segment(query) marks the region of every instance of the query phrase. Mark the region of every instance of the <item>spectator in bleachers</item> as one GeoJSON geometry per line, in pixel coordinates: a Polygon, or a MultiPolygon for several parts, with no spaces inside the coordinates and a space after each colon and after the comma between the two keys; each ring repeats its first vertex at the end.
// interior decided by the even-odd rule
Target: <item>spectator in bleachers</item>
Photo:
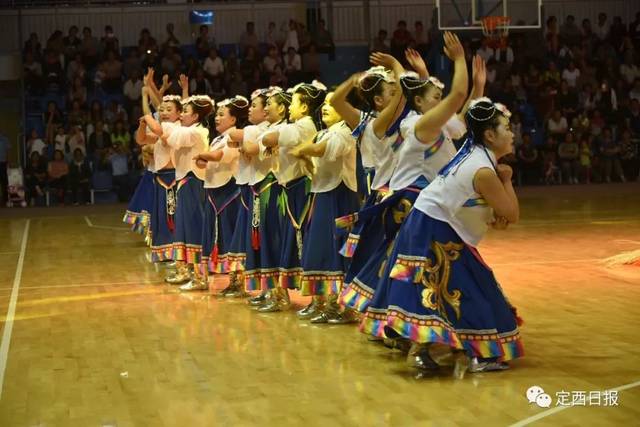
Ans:
{"type": "Polygon", "coordinates": [[[99,57],[99,45],[97,39],[93,37],[91,29],[88,27],[83,27],[83,36],[82,43],[80,49],[83,58],[83,62],[87,67],[89,69],[93,69],[98,65],[99,57]]]}
{"type": "Polygon", "coordinates": [[[269,76],[274,73],[274,69],[276,65],[283,66],[283,62],[282,58],[279,54],[277,48],[272,46],[268,50],[268,55],[264,57],[262,64],[264,71],[269,76]]]}
{"type": "Polygon", "coordinates": [[[34,54],[30,51],[25,54],[23,66],[24,72],[24,80],[26,88],[30,93],[38,94],[42,92],[44,88],[43,72],[41,64],[34,59],[34,54]]]}
{"type": "Polygon", "coordinates": [[[161,71],[165,74],[173,75],[181,69],[181,65],[182,59],[180,55],[175,48],[170,47],[166,49],[166,50],[161,60],[161,71]]]}
{"type": "Polygon", "coordinates": [[[580,148],[578,142],[576,141],[572,132],[568,132],[558,146],[558,155],[564,183],[573,184],[578,184],[578,177],[580,166],[579,157],[580,159],[580,148]]]}
{"type": "Polygon", "coordinates": [[[636,98],[631,98],[628,109],[625,113],[625,121],[628,127],[636,138],[640,138],[640,99],[636,98]]]}
{"type": "Polygon", "coordinates": [[[201,25],[199,29],[199,35],[196,41],[196,50],[198,54],[199,59],[205,59],[209,53],[210,49],[216,48],[215,38],[209,35],[209,29],[207,25],[201,25]]]}
{"type": "Polygon", "coordinates": [[[404,58],[404,53],[407,48],[412,41],[412,37],[410,32],[408,31],[406,21],[400,20],[397,24],[395,31],[393,33],[390,44],[391,53],[394,57],[399,58],[404,58]]]}
{"type": "Polygon", "coordinates": [[[320,74],[320,58],[317,52],[316,46],[313,42],[309,47],[308,51],[304,53],[302,57],[302,61],[303,71],[307,77],[307,80],[314,79],[318,78],[320,74]]]}
{"type": "Polygon", "coordinates": [[[599,145],[602,162],[603,178],[606,183],[610,183],[612,178],[617,178],[622,182],[626,182],[620,159],[621,147],[620,141],[615,140],[610,127],[604,127],[599,141],[599,145]]]}
{"type": "Polygon", "coordinates": [[[122,91],[122,62],[117,57],[115,51],[109,50],[106,55],[106,61],[103,62],[102,69],[104,72],[104,78],[102,82],[102,86],[106,93],[113,94],[122,91]]]}
{"type": "Polygon", "coordinates": [[[67,62],[73,58],[80,53],[81,46],[82,42],[78,35],[78,26],[73,25],[69,28],[67,36],[63,38],[64,51],[67,62]]]}
{"type": "Polygon", "coordinates": [[[412,35],[412,39],[414,47],[422,56],[426,56],[428,50],[429,42],[429,38],[428,34],[425,30],[422,21],[415,21],[414,26],[414,30],[412,35]]]}
{"type": "Polygon", "coordinates": [[[114,185],[120,202],[126,202],[129,197],[129,164],[128,150],[119,144],[113,147],[109,147],[107,151],[107,157],[111,167],[114,185]]]}
{"type": "Polygon", "coordinates": [[[257,51],[259,48],[259,42],[258,37],[255,31],[255,26],[254,22],[250,21],[246,23],[245,31],[240,35],[239,40],[239,44],[240,52],[244,55],[248,48],[250,47],[257,51]]]}
{"type": "Polygon", "coordinates": [[[62,63],[64,63],[64,48],[63,35],[60,30],[55,30],[49,38],[47,42],[45,50],[52,52],[59,60],[62,63]]]}
{"type": "Polygon", "coordinates": [[[607,15],[604,13],[599,13],[598,16],[596,25],[593,31],[594,35],[601,42],[606,40],[609,35],[609,31],[610,27],[608,21],[607,15]]]}
{"type": "Polygon", "coordinates": [[[288,87],[288,80],[287,76],[283,73],[283,69],[279,64],[274,67],[274,71],[270,78],[269,83],[270,86],[279,86],[283,88],[288,87]]]}
{"type": "Polygon", "coordinates": [[[83,129],[86,123],[86,112],[83,108],[81,103],[77,100],[73,100],[71,104],[71,108],[67,115],[67,124],[70,126],[81,126],[83,129]]]}
{"type": "Polygon", "coordinates": [[[296,25],[298,36],[299,43],[299,47],[298,52],[301,54],[305,53],[308,49],[308,48],[312,41],[311,35],[303,23],[298,22],[296,25]]]}
{"type": "Polygon", "coordinates": [[[557,142],[563,141],[564,140],[569,128],[567,120],[562,114],[562,111],[558,110],[555,110],[547,121],[546,128],[548,135],[555,138],[557,142]]]}
{"type": "Polygon", "coordinates": [[[628,28],[628,33],[630,38],[637,48],[640,48],[640,12],[637,12],[634,21],[630,22],[628,28]]]}
{"type": "Polygon", "coordinates": [[[25,43],[23,50],[24,54],[31,53],[35,59],[40,59],[42,52],[42,50],[37,33],[31,33],[29,39],[25,43]]]}
{"type": "Polygon", "coordinates": [[[592,159],[593,155],[592,148],[592,141],[593,137],[588,133],[586,132],[581,134],[580,139],[579,145],[580,153],[580,174],[583,179],[583,183],[590,184],[592,179],[592,159]]]}
{"type": "Polygon", "coordinates": [[[319,19],[317,27],[315,33],[312,40],[316,47],[318,52],[328,54],[330,60],[333,60],[335,56],[335,45],[332,34],[326,27],[326,23],[324,19],[319,19]]]}
{"type": "Polygon", "coordinates": [[[533,145],[529,132],[522,135],[522,143],[517,150],[518,166],[521,173],[522,182],[525,184],[538,184],[540,181],[540,173],[539,175],[540,167],[537,148],[533,145]]]}
{"type": "Polygon", "coordinates": [[[592,113],[590,120],[590,131],[591,135],[596,136],[600,136],[605,126],[605,121],[600,111],[596,109],[592,113]]]}
{"type": "Polygon", "coordinates": [[[179,39],[175,36],[174,31],[174,24],[169,22],[166,26],[166,39],[165,41],[162,45],[163,50],[164,50],[170,47],[173,48],[180,48],[180,43],[179,39]]]}
{"type": "Polygon", "coordinates": [[[580,77],[581,72],[575,65],[575,61],[569,61],[567,68],[563,70],[561,75],[562,79],[566,81],[571,88],[575,88],[577,84],[577,81],[580,77]]]}
{"type": "Polygon", "coordinates": [[[233,76],[232,80],[229,85],[229,93],[236,95],[241,95],[248,98],[248,88],[247,81],[243,80],[242,76],[240,72],[236,72],[233,76]]]}
{"type": "Polygon", "coordinates": [[[628,129],[624,129],[620,134],[620,159],[623,172],[623,176],[627,177],[631,180],[640,177],[639,172],[640,163],[639,162],[639,152],[638,139],[633,140],[631,131],[628,129]]]}
{"type": "Polygon", "coordinates": [[[45,161],[37,150],[32,150],[29,155],[29,160],[26,166],[24,174],[27,199],[32,206],[35,202],[36,197],[42,197],[47,184],[47,166],[45,161]]]}
{"type": "MultiPolygon", "coordinates": [[[[223,61],[218,55],[217,49],[213,48],[209,50],[208,57],[204,60],[203,69],[207,78],[208,78],[211,83],[216,79],[222,79],[225,71],[224,65],[223,61]]],[[[194,74],[189,73],[190,76],[194,74]]]]}
{"type": "Polygon", "coordinates": [[[90,200],[90,187],[91,171],[89,165],[86,160],[83,152],[79,147],[73,151],[72,159],[69,165],[69,172],[68,177],[69,189],[71,193],[72,201],[73,205],[78,205],[81,203],[88,204],[90,200]]]}
{"type": "Polygon", "coordinates": [[[32,129],[30,134],[30,138],[26,141],[27,152],[30,156],[33,152],[37,152],[40,156],[43,155],[46,145],[38,133],[37,129],[32,129]]]}
{"type": "Polygon", "coordinates": [[[147,28],[143,28],[140,33],[140,36],[138,42],[138,47],[143,51],[141,52],[146,52],[150,51],[157,50],[157,44],[156,40],[152,37],[150,32],[147,28]]]}
{"type": "Polygon", "coordinates": [[[49,101],[47,104],[47,109],[43,115],[43,119],[44,123],[50,123],[55,126],[63,123],[63,118],[62,114],[58,108],[58,107],[54,101],[49,101]]]}
{"type": "Polygon", "coordinates": [[[289,80],[295,80],[295,75],[302,70],[302,64],[300,55],[296,51],[293,47],[290,47],[284,59],[285,68],[285,72],[289,80]]]}
{"type": "Polygon", "coordinates": [[[64,197],[67,186],[67,178],[69,171],[68,165],[64,158],[64,153],[60,150],[55,150],[54,152],[53,159],[49,162],[47,166],[48,186],[60,203],[64,206],[64,197]]]}
{"type": "Polygon", "coordinates": [[[299,38],[297,30],[297,23],[293,19],[289,19],[288,30],[286,34],[286,38],[282,47],[282,52],[287,53],[291,47],[296,53],[300,48],[299,38]]]}
{"type": "Polygon", "coordinates": [[[212,87],[209,81],[205,77],[205,73],[203,69],[199,68],[196,73],[195,77],[190,80],[189,89],[190,94],[204,95],[208,95],[212,93],[212,87]]]}
{"type": "Polygon", "coordinates": [[[58,150],[62,151],[65,156],[69,151],[67,141],[68,143],[68,135],[66,134],[64,126],[60,125],[57,126],[54,138],[54,152],[58,150]]]}
{"type": "Polygon", "coordinates": [[[76,77],[72,82],[72,84],[69,89],[67,97],[67,101],[72,104],[77,101],[81,106],[85,104],[87,100],[87,89],[83,81],[80,77],[76,77]]]}
{"type": "Polygon", "coordinates": [[[104,126],[103,121],[99,120],[95,122],[95,128],[89,137],[88,150],[88,155],[92,158],[97,158],[103,152],[107,149],[111,147],[111,138],[109,133],[104,130],[104,126]]]}
{"type": "Polygon", "coordinates": [[[81,150],[84,155],[86,155],[86,143],[84,135],[80,126],[75,126],[71,125],[70,128],[70,133],[68,141],[69,152],[74,153],[77,149],[81,150]]]}
{"type": "Polygon", "coordinates": [[[119,41],[115,34],[111,25],[106,25],[104,31],[104,35],[100,41],[100,49],[102,53],[111,51],[119,54],[120,48],[119,41]]]}
{"type": "Polygon", "coordinates": [[[569,46],[574,46],[579,44],[581,38],[581,34],[580,30],[575,22],[575,17],[572,15],[567,15],[565,21],[561,27],[559,32],[561,41],[565,43],[569,46]]]}
{"type": "Polygon", "coordinates": [[[248,46],[244,51],[245,55],[240,65],[240,72],[244,80],[248,80],[252,78],[253,72],[255,69],[259,69],[260,65],[260,61],[257,55],[257,51],[252,46],[248,46]]]}
{"type": "Polygon", "coordinates": [[[556,16],[551,16],[547,18],[546,24],[545,37],[547,51],[553,56],[557,55],[559,51],[560,43],[560,39],[558,25],[556,16]]]}
{"type": "Polygon", "coordinates": [[[119,121],[126,123],[128,119],[127,114],[123,106],[119,104],[117,100],[111,100],[109,103],[107,108],[104,112],[104,122],[108,125],[109,129],[113,129],[114,124],[119,121]]]}
{"type": "Polygon", "coordinates": [[[125,76],[128,77],[132,76],[135,71],[138,75],[142,75],[143,68],[142,67],[142,60],[139,53],[138,49],[133,48],[130,49],[126,59],[124,60],[123,65],[123,71],[125,76]]]}
{"type": "Polygon", "coordinates": [[[598,101],[597,98],[597,94],[595,93],[591,84],[587,83],[588,84],[584,84],[581,92],[579,96],[580,108],[588,112],[595,109],[598,101]]]}
{"type": "Polygon", "coordinates": [[[559,166],[558,168],[557,158],[558,144],[556,139],[552,137],[548,137],[545,143],[541,148],[543,164],[543,169],[544,183],[548,185],[551,184],[561,184],[561,174],[559,166]]]}
{"type": "Polygon", "coordinates": [[[481,47],[476,51],[477,56],[478,55],[486,62],[495,57],[495,53],[494,49],[490,46],[489,45],[488,39],[484,38],[481,43],[481,47]]]}
{"type": "Polygon", "coordinates": [[[226,93],[222,80],[218,79],[214,79],[212,84],[211,97],[218,102],[226,98],[226,93]]]}
{"type": "Polygon", "coordinates": [[[43,64],[43,76],[44,76],[47,89],[56,91],[64,87],[65,81],[65,76],[63,67],[60,61],[60,57],[52,50],[45,51],[45,58],[43,64]]]}
{"type": "Polygon", "coordinates": [[[240,63],[237,56],[235,50],[231,50],[227,56],[224,62],[225,76],[225,82],[228,83],[233,79],[234,75],[240,71],[240,63]]]}
{"type": "Polygon", "coordinates": [[[624,80],[628,85],[632,85],[636,79],[640,78],[640,68],[634,63],[634,59],[632,55],[627,55],[622,65],[620,65],[620,74],[624,79],[624,80]]]}
{"type": "Polygon", "coordinates": [[[267,30],[264,36],[263,43],[269,47],[278,47],[277,40],[278,42],[278,34],[275,22],[269,22],[267,30]]]}
{"type": "Polygon", "coordinates": [[[380,29],[377,36],[372,41],[369,48],[370,52],[375,52],[390,53],[390,48],[389,44],[386,39],[388,35],[387,31],[383,29],[380,29]]]}
{"type": "Polygon", "coordinates": [[[113,130],[111,133],[111,143],[113,147],[120,146],[124,149],[125,152],[129,151],[131,146],[131,135],[129,131],[125,126],[125,122],[122,120],[117,120],[114,125],[113,130]]]}
{"type": "Polygon", "coordinates": [[[123,92],[125,103],[125,108],[128,114],[133,117],[138,116],[132,114],[133,107],[138,107],[140,102],[141,96],[141,92],[143,85],[140,74],[137,70],[134,70],[130,76],[124,84],[123,88],[123,92]]]}
{"type": "Polygon", "coordinates": [[[76,79],[80,79],[81,83],[85,86],[86,76],[86,69],[82,61],[81,53],[76,53],[71,59],[67,65],[66,74],[66,79],[69,84],[73,84],[76,79]]]}

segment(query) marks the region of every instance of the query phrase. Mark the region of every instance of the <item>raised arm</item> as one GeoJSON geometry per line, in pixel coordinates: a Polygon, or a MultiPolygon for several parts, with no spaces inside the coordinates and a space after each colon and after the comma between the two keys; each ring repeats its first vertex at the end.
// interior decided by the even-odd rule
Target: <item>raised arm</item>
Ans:
{"type": "Polygon", "coordinates": [[[375,65],[381,65],[389,69],[393,70],[396,82],[394,83],[395,91],[391,100],[373,121],[373,130],[376,137],[383,138],[386,131],[403,110],[406,103],[400,85],[400,78],[405,71],[401,64],[391,55],[376,52],[370,55],[371,63],[375,65]]]}
{"type": "Polygon", "coordinates": [[[415,126],[415,135],[418,140],[424,143],[428,143],[432,141],[440,134],[442,126],[461,108],[467,95],[468,85],[468,80],[466,63],[463,48],[458,38],[455,34],[448,32],[444,32],[445,46],[445,53],[454,63],[454,74],[450,92],[445,98],[432,109],[421,116],[415,126]]]}
{"type": "Polygon", "coordinates": [[[162,136],[162,128],[160,123],[154,119],[152,115],[150,110],[149,105],[148,95],[149,91],[147,87],[142,87],[142,106],[144,115],[143,117],[146,124],[152,132],[154,134],[158,136],[162,136]]]}
{"type": "Polygon", "coordinates": [[[420,54],[415,50],[411,48],[405,49],[405,57],[408,63],[409,63],[416,73],[418,73],[421,79],[426,79],[430,77],[426,64],[420,54]]]}
{"type": "Polygon", "coordinates": [[[472,62],[472,72],[473,86],[470,94],[461,110],[458,114],[458,118],[464,123],[464,117],[468,109],[471,102],[472,101],[483,96],[486,82],[486,65],[484,60],[478,55],[474,55],[472,62]]]}
{"type": "Polygon", "coordinates": [[[359,78],[361,74],[360,73],[356,73],[339,85],[335,90],[333,95],[330,100],[330,103],[336,111],[345,121],[351,129],[355,129],[358,125],[360,121],[360,111],[354,107],[347,101],[347,97],[353,88],[357,87],[359,78]]]}

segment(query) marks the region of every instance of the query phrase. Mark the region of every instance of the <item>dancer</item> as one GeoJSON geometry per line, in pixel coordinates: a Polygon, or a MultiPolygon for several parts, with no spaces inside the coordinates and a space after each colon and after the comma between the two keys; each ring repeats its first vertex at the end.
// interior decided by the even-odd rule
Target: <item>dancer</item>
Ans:
{"type": "Polygon", "coordinates": [[[271,158],[267,159],[267,164],[263,166],[264,161],[260,161],[258,156],[249,154],[244,150],[245,145],[253,144],[257,148],[255,142],[258,136],[266,130],[269,125],[266,109],[267,95],[271,90],[267,88],[254,91],[251,96],[251,103],[249,107],[248,120],[252,124],[240,129],[236,127],[229,132],[228,146],[239,148],[238,170],[235,176],[236,182],[240,189],[240,202],[235,228],[229,249],[228,258],[228,272],[236,280],[230,280],[229,286],[221,292],[226,297],[239,297],[247,295],[245,291],[244,273],[247,252],[252,246],[252,234],[254,220],[259,222],[259,206],[257,212],[257,219],[254,219],[253,192],[250,183],[260,182],[271,170],[271,158]]]}
{"type": "MultiPolygon", "coordinates": [[[[211,141],[208,152],[198,154],[195,158],[197,166],[201,168],[206,168],[204,186],[206,193],[204,203],[204,218],[202,232],[202,255],[201,260],[204,277],[204,283],[182,286],[181,290],[187,291],[208,289],[207,272],[222,273],[227,273],[228,264],[227,259],[230,246],[234,231],[237,226],[236,220],[238,214],[240,190],[236,184],[234,176],[238,169],[238,149],[228,145],[229,134],[236,126],[243,127],[246,121],[249,103],[247,99],[239,95],[230,99],[225,99],[218,104],[215,120],[216,131],[220,134],[211,141]]],[[[231,285],[235,285],[236,280],[235,273],[230,276],[231,285]]]]}
{"type": "Polygon", "coordinates": [[[203,185],[204,169],[198,168],[195,164],[195,158],[207,149],[208,139],[208,131],[206,127],[206,120],[214,108],[214,103],[208,96],[196,95],[182,101],[183,107],[180,119],[182,126],[173,128],[170,133],[162,133],[161,142],[168,145],[172,148],[176,174],[176,189],[175,228],[174,241],[172,250],[173,258],[176,262],[177,274],[168,281],[172,284],[180,284],[191,281],[190,268],[194,271],[193,286],[202,286],[203,279],[195,265],[199,265],[202,248],[201,236],[202,232],[203,212],[202,206],[204,195],[203,185]]]}
{"type": "Polygon", "coordinates": [[[307,230],[303,246],[301,265],[303,270],[301,285],[301,293],[305,296],[312,296],[311,304],[298,312],[299,319],[310,319],[311,323],[348,323],[356,320],[350,310],[341,314],[337,299],[342,289],[347,260],[339,252],[346,239],[346,233],[336,228],[335,219],[356,210],[359,204],[356,176],[356,150],[355,141],[351,134],[351,130],[329,103],[333,94],[329,92],[322,107],[322,120],[327,129],[319,132],[314,140],[303,143],[291,149],[290,155],[301,158],[312,157],[314,169],[311,186],[311,195],[312,199],[307,230]]]}
{"type": "Polygon", "coordinates": [[[278,156],[268,154],[266,148],[262,143],[263,138],[269,133],[287,124],[289,116],[288,109],[291,102],[291,96],[278,87],[271,87],[261,100],[266,100],[265,111],[269,125],[254,141],[249,138],[243,138],[241,150],[244,154],[252,157],[254,173],[249,182],[252,194],[252,205],[250,227],[246,237],[245,286],[246,291],[262,290],[260,294],[248,300],[249,304],[257,309],[271,304],[272,297],[276,298],[276,291],[279,275],[278,266],[280,259],[281,241],[280,220],[277,203],[282,189],[278,184],[275,173],[279,170],[278,156]]]}
{"type": "Polygon", "coordinates": [[[310,187],[310,180],[303,160],[291,155],[290,149],[304,142],[311,141],[317,132],[318,126],[314,120],[318,114],[325,97],[326,89],[321,83],[315,81],[311,84],[300,84],[293,88],[292,100],[289,109],[289,116],[292,123],[280,126],[277,130],[266,134],[261,141],[267,151],[277,149],[279,168],[276,176],[282,189],[278,202],[279,211],[281,219],[281,252],[278,271],[279,276],[278,287],[274,298],[265,306],[260,308],[259,312],[277,312],[289,306],[288,289],[299,288],[302,271],[300,263],[302,252],[304,228],[310,205],[309,191],[310,187]]]}
{"type": "Polygon", "coordinates": [[[512,171],[509,166],[496,163],[500,158],[512,152],[513,136],[509,124],[510,112],[502,105],[482,97],[472,103],[467,113],[468,136],[462,148],[429,186],[421,192],[412,211],[400,230],[385,273],[389,277],[385,283],[386,295],[379,294],[383,307],[374,299],[366,315],[369,319],[378,323],[387,335],[404,337],[414,344],[409,356],[410,365],[420,369],[434,369],[438,367],[429,354],[429,347],[434,343],[444,344],[457,352],[456,376],[461,377],[469,363],[471,372],[508,369],[506,361],[522,356],[523,352],[515,311],[504,295],[491,270],[481,258],[476,248],[491,222],[494,228],[503,229],[519,219],[519,204],[511,182],[512,171]]]}

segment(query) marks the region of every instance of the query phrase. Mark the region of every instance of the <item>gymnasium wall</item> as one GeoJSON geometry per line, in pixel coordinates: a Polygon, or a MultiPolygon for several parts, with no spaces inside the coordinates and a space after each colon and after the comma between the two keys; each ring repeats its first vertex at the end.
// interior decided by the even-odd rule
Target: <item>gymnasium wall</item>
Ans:
{"type": "MultiPolygon", "coordinates": [[[[0,51],[14,51],[19,48],[20,32],[25,41],[31,32],[36,32],[43,43],[55,29],[59,29],[66,33],[71,25],[91,27],[95,36],[101,36],[105,25],[112,25],[123,46],[137,45],[140,29],[146,27],[161,42],[165,34],[165,25],[169,22],[174,23],[177,36],[183,44],[188,44],[196,37],[197,29],[188,24],[188,12],[192,9],[192,5],[167,5],[121,7],[0,10],[0,27],[3,35],[0,39],[0,51]]],[[[369,0],[369,29],[364,24],[366,0],[333,1],[332,21],[329,26],[338,45],[351,45],[366,44],[381,27],[391,34],[398,20],[407,20],[411,28],[414,20],[422,20],[428,28],[436,2],[421,0],[369,0]]],[[[215,20],[212,31],[218,43],[236,43],[247,21],[254,21],[260,38],[271,20],[279,25],[291,18],[301,21],[305,21],[305,2],[287,2],[255,2],[207,5],[201,4],[193,5],[197,9],[215,10],[215,20]]],[[[580,20],[586,17],[595,22],[598,13],[604,11],[610,16],[622,16],[625,21],[632,19],[640,8],[637,2],[626,0],[606,0],[602,1],[588,0],[545,0],[544,4],[545,14],[557,16],[561,23],[566,15],[573,14],[580,20]]],[[[326,2],[321,2],[322,17],[329,17],[326,2]]],[[[519,3],[526,0],[511,0],[509,8],[517,8],[519,3]]]]}

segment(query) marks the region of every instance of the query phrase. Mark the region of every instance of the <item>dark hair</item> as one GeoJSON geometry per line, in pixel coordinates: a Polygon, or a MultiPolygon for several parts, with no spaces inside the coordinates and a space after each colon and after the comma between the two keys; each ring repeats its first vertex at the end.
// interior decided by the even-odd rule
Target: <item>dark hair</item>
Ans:
{"type": "Polygon", "coordinates": [[[182,109],[182,105],[180,101],[176,99],[171,99],[163,102],[166,102],[173,103],[176,108],[176,111],[179,113],[182,109]]]}
{"type": "Polygon", "coordinates": [[[404,97],[405,97],[410,108],[415,111],[419,111],[415,102],[415,98],[424,96],[430,88],[435,88],[437,87],[428,80],[423,80],[418,77],[408,76],[404,76],[400,81],[404,97]]]}
{"type": "Polygon", "coordinates": [[[197,122],[204,123],[206,118],[211,114],[213,110],[213,106],[211,103],[194,100],[192,100],[187,104],[184,105],[191,105],[194,113],[197,114],[198,118],[197,122]]]}
{"type": "Polygon", "coordinates": [[[273,99],[276,103],[285,107],[284,120],[289,122],[289,113],[288,108],[292,101],[291,95],[283,91],[279,91],[271,95],[266,99],[273,99]]]}
{"type": "MultiPolygon", "coordinates": [[[[230,115],[236,119],[236,128],[243,128],[247,124],[248,118],[248,112],[249,102],[243,106],[241,104],[243,103],[233,103],[237,99],[232,97],[232,102],[224,106],[228,108],[230,115]]],[[[242,101],[241,99],[237,101],[242,101]]]]}
{"type": "Polygon", "coordinates": [[[321,120],[321,108],[326,96],[326,91],[318,88],[310,84],[302,84],[295,89],[294,93],[299,95],[300,99],[300,102],[308,107],[309,116],[313,119],[317,129],[322,128],[323,124],[321,120]]]}
{"type": "Polygon", "coordinates": [[[360,97],[368,106],[370,110],[375,110],[375,96],[382,96],[384,89],[384,78],[379,75],[373,74],[365,77],[361,80],[359,85],[358,92],[360,97]]]}
{"type": "Polygon", "coordinates": [[[484,132],[491,129],[495,129],[500,125],[499,118],[504,115],[498,110],[492,102],[485,101],[481,101],[476,103],[469,109],[465,115],[465,120],[470,133],[473,137],[475,144],[482,145],[484,146],[484,132]]]}

